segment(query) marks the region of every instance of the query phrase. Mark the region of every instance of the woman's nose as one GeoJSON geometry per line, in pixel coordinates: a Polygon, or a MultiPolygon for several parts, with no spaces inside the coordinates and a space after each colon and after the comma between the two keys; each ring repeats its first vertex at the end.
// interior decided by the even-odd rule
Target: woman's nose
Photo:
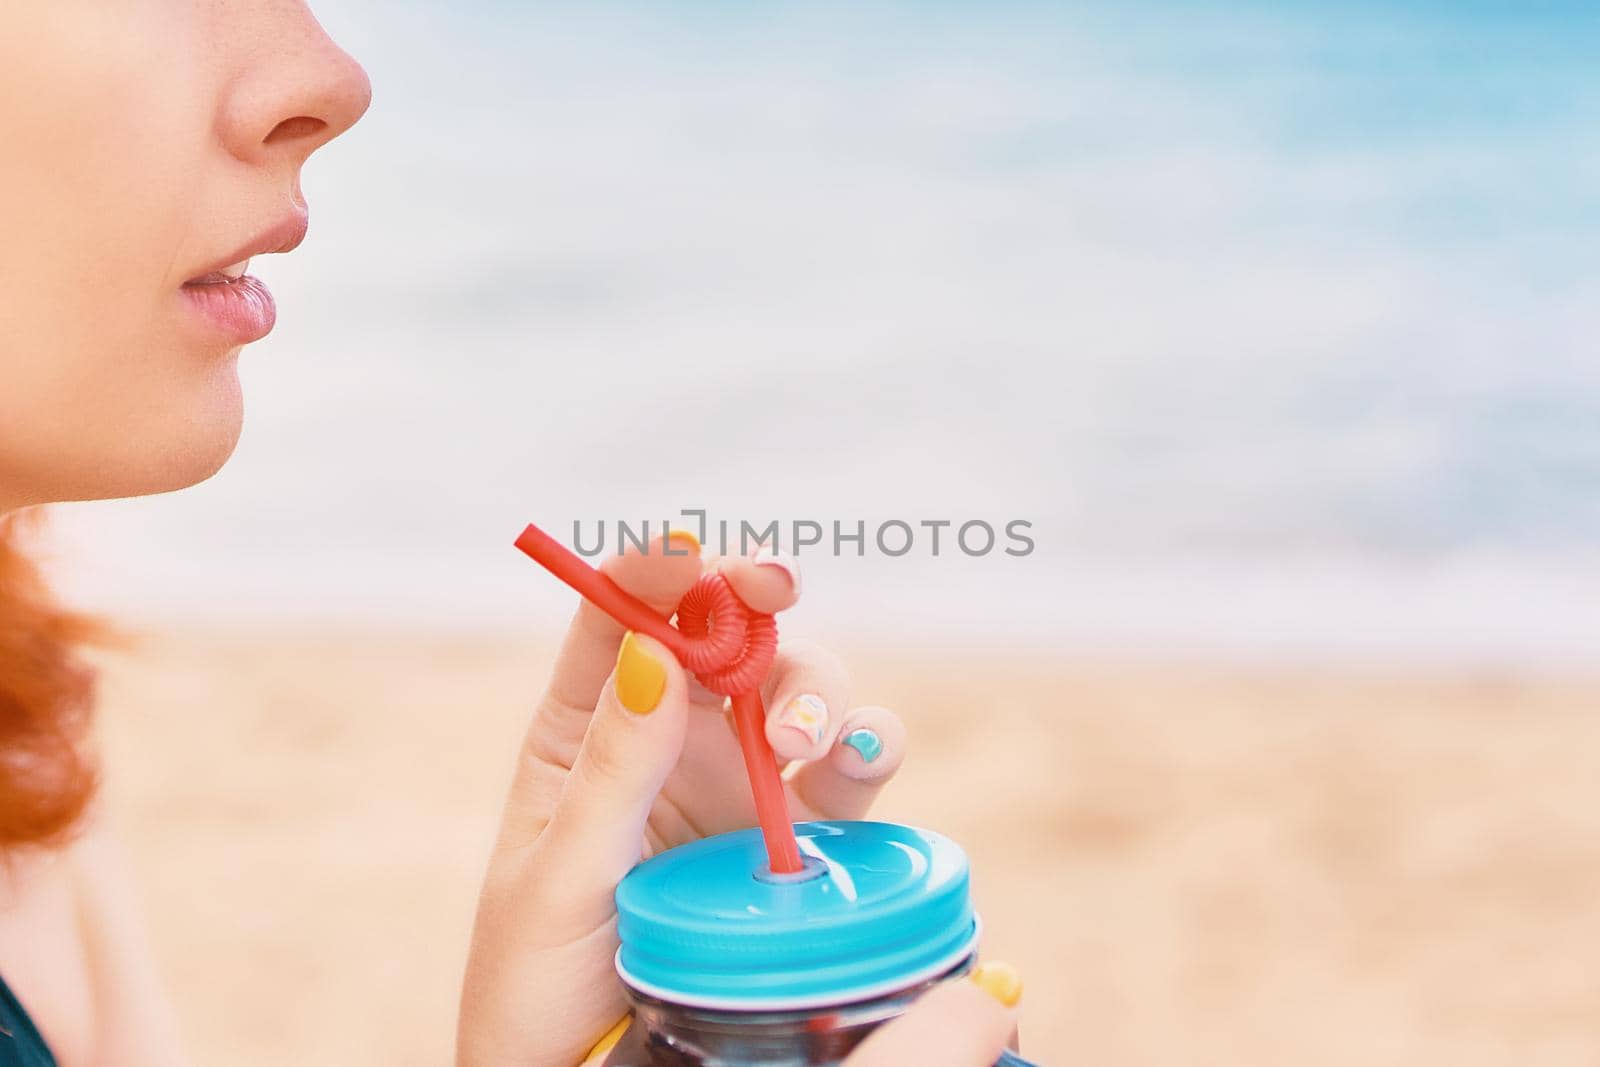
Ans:
{"type": "Polygon", "coordinates": [[[246,50],[222,104],[222,140],[231,154],[248,163],[261,164],[283,161],[298,167],[312,152],[349,129],[365,112],[371,100],[371,84],[364,68],[329,37],[303,3],[257,2],[230,6],[230,38],[257,41],[259,46],[246,50]],[[242,17],[260,21],[243,35],[237,21],[242,17]]]}

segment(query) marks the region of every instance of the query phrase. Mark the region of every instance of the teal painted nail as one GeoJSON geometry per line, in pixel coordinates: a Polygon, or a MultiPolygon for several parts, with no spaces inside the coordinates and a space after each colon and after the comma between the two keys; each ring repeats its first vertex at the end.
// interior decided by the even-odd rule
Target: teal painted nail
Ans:
{"type": "Polygon", "coordinates": [[[883,750],[883,746],[881,740],[876,732],[868,728],[860,728],[849,733],[843,740],[843,744],[855,749],[866,763],[870,763],[877,759],[883,750]]]}

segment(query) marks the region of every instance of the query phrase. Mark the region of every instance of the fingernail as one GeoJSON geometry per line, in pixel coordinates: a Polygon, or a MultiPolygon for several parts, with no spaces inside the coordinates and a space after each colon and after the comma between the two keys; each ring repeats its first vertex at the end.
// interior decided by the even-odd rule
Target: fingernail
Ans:
{"type": "Polygon", "coordinates": [[[603,1036],[594,1045],[584,1057],[584,1062],[608,1053],[617,1045],[628,1029],[632,1019],[632,1015],[625,1015],[603,1036]]]}
{"type": "Polygon", "coordinates": [[[800,570],[794,561],[768,547],[761,547],[751,557],[752,562],[760,566],[776,568],[782,571],[787,577],[795,594],[799,595],[801,588],[800,570]]]}
{"type": "Polygon", "coordinates": [[[870,763],[876,760],[882,752],[883,748],[882,742],[877,732],[869,728],[860,728],[852,731],[842,739],[842,743],[856,750],[860,755],[864,762],[870,763]]]}
{"type": "Polygon", "coordinates": [[[659,702],[666,686],[666,670],[664,665],[644,648],[634,633],[630,631],[625,636],[619,651],[615,674],[615,691],[620,702],[630,711],[642,715],[653,711],[659,702]]]}
{"type": "Polygon", "coordinates": [[[775,719],[778,725],[795,729],[805,736],[810,746],[814,747],[820,743],[825,733],[828,717],[826,704],[818,695],[806,693],[796,696],[779,713],[775,719]]]}
{"type": "Polygon", "coordinates": [[[673,529],[668,532],[662,554],[669,556],[680,557],[699,553],[701,549],[700,541],[694,533],[687,530],[673,529]],[[673,546],[678,546],[676,551],[673,546]]]}
{"type": "Polygon", "coordinates": [[[1020,1001],[1023,991],[1022,979],[1016,969],[1008,964],[996,961],[981,964],[972,971],[969,977],[980,988],[1006,1007],[1013,1007],[1020,1001]]]}

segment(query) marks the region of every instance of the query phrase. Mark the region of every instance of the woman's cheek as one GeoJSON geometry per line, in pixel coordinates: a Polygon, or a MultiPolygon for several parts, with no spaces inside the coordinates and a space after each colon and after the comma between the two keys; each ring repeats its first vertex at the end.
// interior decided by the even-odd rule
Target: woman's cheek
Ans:
{"type": "Polygon", "coordinates": [[[0,18],[0,142],[6,145],[7,164],[0,171],[0,344],[0,371],[8,385],[0,407],[0,460],[14,481],[26,470],[38,496],[111,496],[177,487],[205,477],[225,458],[238,434],[239,391],[230,353],[196,351],[185,336],[175,274],[204,237],[196,215],[206,200],[207,169],[220,165],[210,128],[217,90],[206,85],[207,72],[151,57],[195,55],[182,41],[188,4],[54,0],[49,4],[8,5],[0,18]]]}

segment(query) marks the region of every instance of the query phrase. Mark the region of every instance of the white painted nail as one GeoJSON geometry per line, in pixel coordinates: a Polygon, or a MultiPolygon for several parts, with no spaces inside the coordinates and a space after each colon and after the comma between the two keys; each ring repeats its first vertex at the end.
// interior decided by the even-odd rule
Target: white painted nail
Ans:
{"type": "Polygon", "coordinates": [[[788,577],[795,594],[799,596],[801,589],[801,578],[798,564],[787,554],[777,552],[769,547],[763,546],[751,555],[751,561],[757,565],[775,567],[783,570],[788,577]]]}
{"type": "Polygon", "coordinates": [[[806,736],[813,747],[820,743],[826,731],[828,719],[827,706],[821,698],[814,694],[801,694],[790,701],[776,716],[776,724],[798,730],[806,736]]]}

